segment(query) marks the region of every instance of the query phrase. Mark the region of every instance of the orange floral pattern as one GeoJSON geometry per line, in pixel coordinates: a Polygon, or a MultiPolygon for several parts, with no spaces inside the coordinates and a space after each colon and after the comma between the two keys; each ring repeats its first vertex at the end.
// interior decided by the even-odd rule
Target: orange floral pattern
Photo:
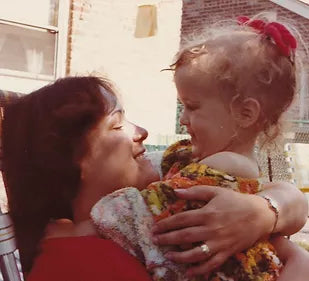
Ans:
{"type": "MultiPolygon", "coordinates": [[[[188,163],[194,161],[191,156],[191,143],[187,140],[183,140],[173,145],[167,149],[164,155],[162,163],[162,170],[166,180],[150,184],[147,189],[140,191],[154,217],[155,222],[174,214],[188,210],[202,207],[206,203],[198,201],[193,202],[178,199],[174,193],[174,189],[181,188],[188,188],[197,185],[204,185],[219,186],[231,189],[238,192],[245,193],[254,194],[261,191],[261,185],[257,179],[248,179],[232,176],[220,171],[211,168],[206,165],[194,162],[182,167],[188,163]],[[177,162],[179,153],[181,153],[181,162],[177,162]]],[[[208,280],[213,281],[223,281],[227,280],[232,281],[275,281],[279,275],[281,263],[275,253],[273,246],[267,241],[263,241],[257,243],[251,248],[230,258],[226,263],[210,276],[208,280]]]]}
{"type": "MultiPolygon", "coordinates": [[[[181,200],[176,197],[174,190],[178,188],[188,188],[192,186],[202,184],[225,187],[238,192],[255,194],[262,189],[258,179],[246,179],[232,176],[198,163],[192,159],[192,150],[190,141],[184,140],[173,145],[166,150],[161,164],[164,180],[150,184],[145,190],[141,191],[131,187],[118,190],[104,197],[92,207],[91,217],[102,237],[113,240],[143,263],[154,281],[190,281],[205,280],[197,277],[190,279],[185,274],[187,267],[181,264],[176,264],[166,258],[164,254],[170,250],[179,250],[172,247],[160,247],[153,243],[151,230],[154,222],[183,211],[200,208],[205,205],[206,202],[181,200]]],[[[216,271],[211,274],[207,281],[275,281],[279,274],[281,264],[275,253],[274,249],[268,241],[260,241],[251,248],[231,257],[216,271]]]]}

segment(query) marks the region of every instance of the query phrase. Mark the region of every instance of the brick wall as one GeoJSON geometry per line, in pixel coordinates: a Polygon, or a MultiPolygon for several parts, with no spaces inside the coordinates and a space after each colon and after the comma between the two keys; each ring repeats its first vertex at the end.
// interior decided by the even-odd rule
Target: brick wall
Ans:
{"type": "Polygon", "coordinates": [[[146,1],[136,0],[72,0],[71,17],[68,57],[68,74],[70,75],[90,73],[94,71],[107,75],[116,83],[121,92],[127,113],[129,119],[147,128],[154,140],[149,142],[155,142],[155,134],[173,134],[175,130],[176,92],[172,79],[172,74],[167,72],[160,72],[160,70],[167,67],[171,62],[173,57],[179,49],[182,6],[182,2],[178,0],[150,0],[146,1]],[[138,9],[139,4],[154,4],[157,8],[157,20],[158,26],[156,35],[148,38],[135,38],[134,34],[138,9]]]}
{"type": "MultiPolygon", "coordinates": [[[[276,11],[279,18],[295,26],[300,33],[306,47],[309,48],[309,20],[282,7],[268,0],[215,0],[217,1],[209,0],[183,0],[183,8],[181,32],[181,45],[185,42],[187,36],[193,33],[197,33],[205,27],[219,21],[226,19],[234,19],[241,15],[252,16],[264,11],[276,11]]],[[[291,110],[291,114],[297,118],[298,118],[300,110],[299,103],[297,99],[294,106],[291,110]]],[[[301,114],[307,118],[308,118],[309,104],[308,98],[305,100],[308,105],[308,110],[301,114]]],[[[177,121],[176,129],[178,133],[184,132],[184,128],[180,127],[177,121]]],[[[304,66],[309,74],[308,61],[308,55],[304,66]]],[[[177,115],[181,114],[181,107],[179,104],[177,115]]],[[[300,49],[302,53],[304,49],[300,43],[300,49]]],[[[306,95],[308,95],[308,88],[306,91],[306,95]]],[[[308,76],[307,78],[304,80],[308,80],[308,76]]]]}
{"type": "Polygon", "coordinates": [[[305,43],[309,48],[309,20],[282,7],[268,0],[215,0],[217,1],[209,0],[184,0],[183,7],[182,25],[181,32],[183,38],[188,34],[194,32],[202,27],[223,19],[232,19],[238,16],[243,15],[251,16],[264,11],[276,11],[279,18],[285,18],[298,29],[302,36],[305,43]]]}

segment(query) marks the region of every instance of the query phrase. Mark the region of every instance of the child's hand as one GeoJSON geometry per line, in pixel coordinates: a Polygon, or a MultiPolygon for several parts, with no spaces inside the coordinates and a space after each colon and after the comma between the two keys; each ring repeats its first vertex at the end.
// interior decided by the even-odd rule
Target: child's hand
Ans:
{"type": "Polygon", "coordinates": [[[200,242],[201,244],[206,243],[210,251],[207,255],[199,246],[183,252],[171,252],[166,256],[177,263],[195,263],[199,262],[199,265],[191,267],[188,273],[191,275],[202,275],[207,274],[225,262],[228,257],[251,246],[259,239],[267,234],[272,228],[274,221],[274,215],[268,208],[266,200],[258,196],[238,193],[224,188],[209,186],[197,186],[184,190],[176,191],[178,197],[189,200],[200,200],[209,202],[205,206],[199,209],[183,212],[164,219],[157,223],[153,230],[155,235],[154,242],[161,245],[177,245],[200,242]]]}

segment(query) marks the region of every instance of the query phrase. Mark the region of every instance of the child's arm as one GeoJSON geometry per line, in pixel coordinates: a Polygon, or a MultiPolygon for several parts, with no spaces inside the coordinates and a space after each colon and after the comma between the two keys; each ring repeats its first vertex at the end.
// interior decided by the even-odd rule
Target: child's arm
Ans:
{"type": "Polygon", "coordinates": [[[256,162],[242,155],[232,152],[220,152],[205,158],[199,162],[202,164],[204,164],[214,169],[226,172],[226,173],[234,176],[238,176],[244,178],[259,178],[259,171],[258,166],[256,162]]]}

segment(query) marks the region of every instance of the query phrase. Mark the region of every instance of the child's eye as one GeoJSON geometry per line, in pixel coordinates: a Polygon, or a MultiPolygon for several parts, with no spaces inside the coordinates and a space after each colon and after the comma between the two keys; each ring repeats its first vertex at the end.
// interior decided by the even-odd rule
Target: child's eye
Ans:
{"type": "Polygon", "coordinates": [[[113,127],[114,130],[121,130],[123,127],[123,125],[121,125],[113,127]]]}

